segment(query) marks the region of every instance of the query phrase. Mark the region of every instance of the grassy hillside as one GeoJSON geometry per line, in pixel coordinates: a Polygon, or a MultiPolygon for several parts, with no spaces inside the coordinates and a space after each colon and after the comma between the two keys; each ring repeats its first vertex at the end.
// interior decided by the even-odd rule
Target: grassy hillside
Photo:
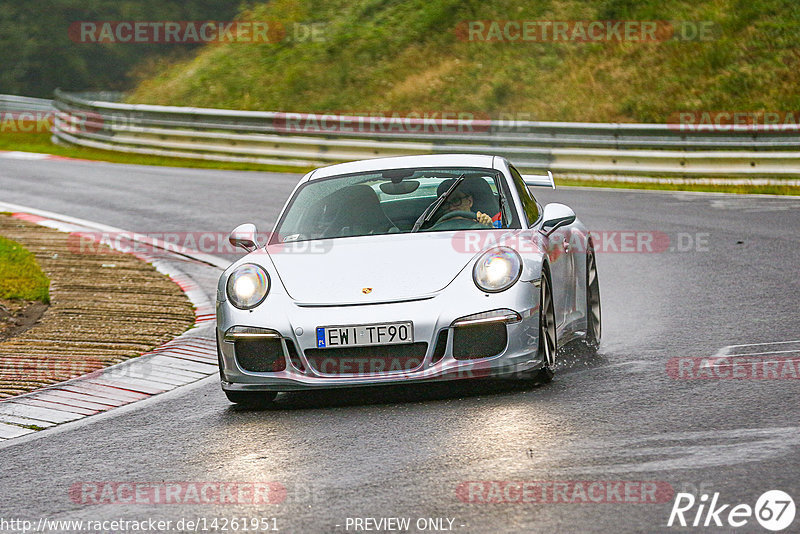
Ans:
{"type": "Polygon", "coordinates": [[[800,4],[793,0],[602,0],[483,1],[445,0],[274,0],[267,5],[257,4],[239,15],[244,20],[279,20],[293,34],[293,23],[326,22],[324,38],[319,42],[284,40],[276,44],[236,43],[206,46],[192,60],[161,64],[160,73],[140,83],[130,99],[135,102],[261,110],[386,112],[465,111],[492,113],[529,113],[538,120],[662,122],[677,110],[800,110],[800,36],[800,4]],[[456,27],[466,20],[625,20],[712,21],[714,38],[706,41],[620,42],[471,42],[459,37],[456,27]]]}
{"type": "Polygon", "coordinates": [[[53,90],[57,87],[68,90],[126,90],[132,85],[131,72],[147,68],[149,58],[166,56],[184,57],[197,46],[185,44],[101,43],[79,42],[71,32],[72,23],[106,21],[170,21],[218,19],[228,20],[237,13],[238,0],[141,0],[131,1],[109,0],[38,0],[32,1],[0,0],[0,93],[7,93],[52,98],[53,90]]]}

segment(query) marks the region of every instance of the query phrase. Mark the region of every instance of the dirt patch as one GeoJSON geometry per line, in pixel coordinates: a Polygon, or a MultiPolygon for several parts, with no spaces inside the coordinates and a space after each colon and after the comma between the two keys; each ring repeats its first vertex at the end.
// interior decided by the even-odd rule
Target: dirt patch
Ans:
{"type": "Polygon", "coordinates": [[[26,329],[17,330],[13,337],[0,341],[0,398],[13,396],[109,366],[140,355],[183,333],[195,323],[194,307],[176,284],[152,266],[130,254],[123,254],[104,246],[92,247],[88,252],[75,247],[69,234],[0,214],[0,234],[20,243],[33,253],[42,269],[51,279],[49,307],[35,321],[36,306],[21,311],[28,319],[18,319],[26,329]]]}
{"type": "Polygon", "coordinates": [[[23,333],[37,323],[45,311],[49,307],[45,304],[37,301],[28,301],[4,300],[0,299],[0,342],[23,333]]]}

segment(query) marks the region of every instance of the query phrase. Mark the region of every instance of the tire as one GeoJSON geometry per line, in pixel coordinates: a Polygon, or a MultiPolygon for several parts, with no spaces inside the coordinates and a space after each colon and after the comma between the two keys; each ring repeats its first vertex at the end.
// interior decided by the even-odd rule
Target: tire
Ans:
{"type": "Polygon", "coordinates": [[[554,308],[550,278],[547,272],[543,271],[541,279],[539,310],[539,345],[538,352],[542,357],[543,363],[543,367],[537,371],[532,380],[537,383],[546,384],[551,382],[555,373],[556,357],[558,348],[556,326],[554,308]]]}
{"type": "Polygon", "coordinates": [[[591,352],[596,352],[600,344],[602,332],[600,295],[599,284],[595,259],[595,254],[593,250],[589,249],[586,260],[586,299],[587,321],[586,334],[584,339],[584,343],[587,349],[591,352]]]}
{"type": "Polygon", "coordinates": [[[241,405],[249,406],[253,407],[266,406],[274,401],[278,393],[276,392],[264,392],[234,391],[224,391],[224,392],[230,402],[241,405]]]}

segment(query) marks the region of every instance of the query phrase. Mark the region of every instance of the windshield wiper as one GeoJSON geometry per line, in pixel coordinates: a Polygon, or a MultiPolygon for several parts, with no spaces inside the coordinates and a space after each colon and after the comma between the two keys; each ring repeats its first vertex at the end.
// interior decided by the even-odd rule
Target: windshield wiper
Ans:
{"type": "Polygon", "coordinates": [[[452,185],[426,208],[414,224],[410,232],[411,233],[417,232],[423,224],[427,222],[458,186],[465,178],[465,172],[456,179],[452,185]]]}

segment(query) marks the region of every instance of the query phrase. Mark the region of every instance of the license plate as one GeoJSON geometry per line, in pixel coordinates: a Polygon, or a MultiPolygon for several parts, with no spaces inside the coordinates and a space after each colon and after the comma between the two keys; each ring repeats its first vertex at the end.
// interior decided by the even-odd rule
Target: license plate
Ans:
{"type": "Polygon", "coordinates": [[[333,326],[318,327],[316,331],[317,337],[317,348],[327,348],[361,346],[399,344],[413,343],[413,324],[410,320],[404,322],[382,323],[365,325],[333,326]]]}

